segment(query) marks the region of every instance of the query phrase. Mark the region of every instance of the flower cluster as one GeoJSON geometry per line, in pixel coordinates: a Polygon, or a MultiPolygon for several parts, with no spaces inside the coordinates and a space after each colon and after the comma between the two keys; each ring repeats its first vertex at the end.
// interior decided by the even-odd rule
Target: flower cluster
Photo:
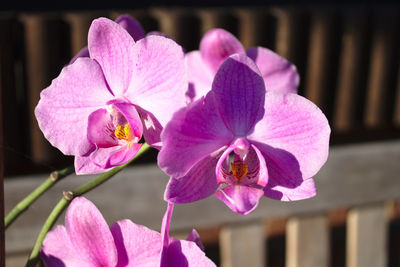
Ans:
{"type": "Polygon", "coordinates": [[[69,207],[66,217],[66,227],[58,226],[48,234],[42,249],[42,258],[46,266],[156,266],[214,266],[202,251],[197,232],[193,232],[186,241],[169,238],[169,228],[174,204],[193,202],[214,195],[236,213],[246,215],[256,208],[262,195],[285,202],[313,197],[316,193],[313,177],[327,160],[329,144],[330,129],[327,119],[317,106],[297,93],[299,78],[295,65],[264,47],[253,47],[246,50],[232,34],[222,29],[214,29],[206,33],[200,44],[200,50],[187,53],[174,41],[161,33],[145,34],[139,23],[125,14],[115,21],[104,18],[94,20],[88,32],[88,45],[61,72],[48,88],[42,91],[40,101],[35,111],[39,126],[50,143],[67,155],[75,155],[75,171],[79,174],[100,173],[130,161],[142,146],[141,139],[158,150],[158,166],[171,177],[165,192],[165,200],[169,203],[162,225],[161,234],[126,220],[117,222],[109,228],[95,206],[84,198],[76,198],[69,207]]]}

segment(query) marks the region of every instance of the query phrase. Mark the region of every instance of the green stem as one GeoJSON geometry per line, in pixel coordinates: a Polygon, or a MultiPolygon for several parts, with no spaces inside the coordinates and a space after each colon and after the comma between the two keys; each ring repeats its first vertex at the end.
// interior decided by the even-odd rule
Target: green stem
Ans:
{"type": "Polygon", "coordinates": [[[71,166],[64,169],[57,171],[52,172],[48,178],[38,187],[21,201],[9,212],[5,219],[5,229],[13,223],[24,211],[28,209],[30,205],[34,203],[37,199],[59,181],[70,174],[74,173],[74,168],[75,167],[71,166]]]}
{"type": "Polygon", "coordinates": [[[151,147],[146,143],[144,143],[139,151],[132,160],[125,164],[116,167],[98,176],[89,182],[71,191],[64,192],[64,196],[58,203],[54,208],[48,217],[40,232],[33,249],[27,262],[26,267],[33,267],[38,263],[40,250],[43,241],[46,235],[50,230],[53,226],[61,214],[73,199],[74,198],[92,190],[108,180],[126,167],[151,147]]]}

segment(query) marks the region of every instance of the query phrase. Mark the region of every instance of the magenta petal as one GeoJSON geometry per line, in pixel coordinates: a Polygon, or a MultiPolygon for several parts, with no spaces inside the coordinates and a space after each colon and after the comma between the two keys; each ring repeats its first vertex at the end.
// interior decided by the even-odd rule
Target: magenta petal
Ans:
{"type": "Polygon", "coordinates": [[[90,57],[88,48],[87,46],[83,48],[71,59],[72,60],[68,63],[70,64],[74,63],[78,58],[83,57],[90,57]]]}
{"type": "Polygon", "coordinates": [[[108,170],[98,164],[95,163],[91,157],[87,156],[75,156],[74,163],[74,165],[75,171],[77,175],[94,174],[102,173],[108,170]]]}
{"type": "Polygon", "coordinates": [[[162,170],[173,177],[179,177],[183,176],[198,162],[214,152],[229,144],[232,139],[232,135],[227,129],[221,119],[216,108],[214,99],[212,94],[208,94],[205,99],[200,99],[192,104],[187,108],[178,111],[164,129],[162,136],[163,147],[158,156],[158,164],[162,170]]]}
{"type": "Polygon", "coordinates": [[[133,267],[140,266],[159,266],[161,246],[161,237],[158,232],[148,229],[147,227],[135,224],[129,220],[123,220],[115,223],[110,227],[110,229],[114,239],[118,254],[118,262],[117,267],[122,267],[129,266],[133,267]]]}
{"type": "Polygon", "coordinates": [[[125,14],[118,16],[118,18],[114,21],[123,27],[132,37],[135,41],[137,41],[143,38],[144,38],[145,34],[144,30],[139,22],[135,19],[129,15],[125,14]]]}
{"type": "Polygon", "coordinates": [[[202,39],[200,45],[200,49],[201,55],[204,61],[209,67],[211,70],[212,74],[215,74],[222,63],[225,59],[231,55],[236,53],[243,54],[245,53],[244,49],[240,42],[237,38],[227,31],[223,29],[212,29],[205,34],[202,39]]]}
{"type": "MultiPolygon", "coordinates": [[[[312,178],[325,162],[328,156],[330,129],[328,122],[325,116],[317,106],[310,101],[298,95],[292,94],[284,94],[276,92],[267,92],[265,103],[265,113],[263,119],[256,124],[254,132],[247,138],[253,142],[257,142],[256,146],[265,156],[268,169],[281,169],[277,173],[283,172],[287,176],[291,176],[293,180],[299,178],[303,179],[312,178]]],[[[273,179],[279,180],[278,176],[273,179]]]]}
{"type": "Polygon", "coordinates": [[[315,196],[317,192],[313,178],[309,178],[298,184],[289,180],[277,180],[271,179],[267,186],[264,189],[264,195],[267,197],[283,201],[292,201],[305,199],[310,198],[315,196]]]}
{"type": "Polygon", "coordinates": [[[296,68],[292,63],[270,50],[262,47],[252,47],[246,51],[247,56],[251,58],[255,62],[259,69],[264,79],[266,91],[279,91],[285,93],[297,93],[297,90],[299,83],[300,78],[296,68]]]}
{"type": "Polygon", "coordinates": [[[143,132],[143,128],[142,124],[141,119],[134,105],[131,104],[126,102],[122,102],[117,100],[116,101],[112,101],[108,102],[108,104],[112,104],[123,116],[129,124],[132,131],[135,137],[137,137],[139,141],[141,137],[143,132]]]}
{"type": "Polygon", "coordinates": [[[77,251],[75,249],[71,242],[70,238],[64,226],[57,226],[47,234],[42,246],[41,251],[41,258],[45,266],[57,267],[72,266],[95,266],[93,262],[87,262],[83,256],[77,251]]]}
{"type": "Polygon", "coordinates": [[[57,78],[53,80],[51,85],[41,92],[41,98],[35,110],[35,114],[40,128],[51,144],[59,149],[66,155],[84,155],[92,148],[92,144],[87,140],[87,128],[88,118],[91,113],[101,107],[104,107],[106,102],[113,97],[108,90],[101,68],[94,60],[87,58],[79,58],[74,64],[64,67],[61,73],[57,78]]]}
{"type": "Polygon", "coordinates": [[[163,129],[163,128],[160,123],[154,116],[154,115],[147,111],[142,109],[139,107],[137,107],[138,112],[139,112],[142,123],[143,129],[143,135],[146,142],[148,144],[153,147],[157,149],[161,149],[162,144],[161,141],[161,133],[163,129]]]}
{"type": "Polygon", "coordinates": [[[264,111],[264,105],[265,91],[264,82],[258,69],[254,62],[245,55],[240,55],[236,54],[228,58],[221,66],[214,79],[212,87],[212,91],[215,95],[216,103],[222,118],[228,129],[230,129],[235,136],[242,137],[247,135],[252,129],[255,123],[261,119],[264,111]]]}
{"type": "Polygon", "coordinates": [[[216,192],[214,196],[225,203],[231,210],[242,215],[246,215],[250,213],[257,207],[259,200],[264,194],[262,189],[255,188],[243,185],[230,185],[216,192]]]}
{"type": "Polygon", "coordinates": [[[163,267],[186,267],[191,266],[212,267],[216,266],[210,259],[206,257],[205,253],[193,242],[182,240],[178,241],[176,240],[170,244],[168,248],[167,256],[166,261],[166,265],[160,265],[163,267]]]}
{"type": "Polygon", "coordinates": [[[110,115],[106,109],[99,109],[90,114],[88,121],[87,137],[90,142],[95,145],[99,148],[105,148],[118,145],[118,140],[115,136],[115,127],[113,123],[110,115]]]}
{"type": "Polygon", "coordinates": [[[78,197],[73,200],[66,213],[66,226],[67,232],[70,237],[72,243],[76,250],[87,262],[91,262],[96,266],[115,266],[117,263],[117,251],[115,246],[113,237],[107,224],[102,215],[92,202],[89,201],[82,197],[78,197]]]}
{"type": "Polygon", "coordinates": [[[185,176],[177,178],[171,178],[167,186],[164,197],[167,201],[179,204],[184,203],[188,203],[203,199],[208,197],[216,191],[218,186],[215,177],[215,168],[217,161],[217,157],[206,157],[194,166],[185,176]]]}
{"type": "Polygon", "coordinates": [[[99,63],[103,71],[105,77],[111,90],[115,96],[122,96],[125,91],[127,90],[132,77],[133,66],[137,63],[133,59],[132,49],[135,43],[132,37],[118,24],[106,18],[100,18],[93,21],[89,30],[88,39],[89,55],[99,63]]]}
{"type": "Polygon", "coordinates": [[[188,78],[189,86],[188,90],[186,94],[190,102],[194,101],[206,95],[208,91],[210,91],[214,75],[208,66],[206,66],[201,56],[200,51],[193,51],[186,54],[185,57],[188,73],[188,78]]]}
{"type": "Polygon", "coordinates": [[[192,229],[191,233],[187,236],[186,241],[190,241],[196,243],[196,244],[203,252],[205,249],[204,247],[200,240],[200,236],[196,230],[194,229],[192,229]]]}
{"type": "Polygon", "coordinates": [[[185,93],[187,89],[187,76],[184,61],[184,55],[181,47],[172,40],[161,36],[150,35],[140,40],[135,44],[132,54],[134,65],[130,87],[126,93],[126,97],[134,104],[151,113],[160,123],[163,127],[170,120],[174,112],[186,105],[185,93]]]}
{"type": "Polygon", "coordinates": [[[133,143],[131,144],[122,145],[106,148],[100,148],[94,151],[89,157],[94,163],[105,170],[113,167],[121,165],[128,162],[130,160],[136,155],[142,145],[138,143],[133,143]]]}

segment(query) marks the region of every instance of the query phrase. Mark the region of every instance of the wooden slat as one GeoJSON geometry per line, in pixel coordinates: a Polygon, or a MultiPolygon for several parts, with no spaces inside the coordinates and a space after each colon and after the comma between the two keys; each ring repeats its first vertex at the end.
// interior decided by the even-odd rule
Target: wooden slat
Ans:
{"type": "Polygon", "coordinates": [[[265,236],[263,223],[258,221],[250,223],[237,225],[229,225],[223,226],[220,232],[220,237],[221,267],[240,267],[244,266],[261,267],[265,267],[266,257],[265,236]]]}
{"type": "Polygon", "coordinates": [[[286,231],[286,267],[325,267],[329,266],[329,230],[327,216],[323,215],[317,215],[317,216],[289,218],[286,231]]]}
{"type": "Polygon", "coordinates": [[[396,11],[384,10],[380,10],[373,18],[374,29],[371,47],[371,56],[367,90],[365,117],[364,119],[366,126],[374,128],[387,126],[392,123],[392,117],[395,87],[397,71],[394,67],[395,63],[398,59],[393,52],[398,52],[398,48],[397,44],[398,38],[398,16],[396,11]]]}
{"type": "Polygon", "coordinates": [[[367,56],[368,41],[367,37],[368,27],[368,19],[367,14],[356,9],[349,9],[344,14],[344,19],[342,43],[340,58],[340,62],[338,78],[338,83],[333,116],[333,126],[336,132],[346,132],[362,125],[362,116],[363,102],[366,83],[368,57],[367,56]]]}
{"type": "Polygon", "coordinates": [[[332,103],[336,80],[336,72],[338,49],[337,43],[338,44],[337,28],[338,21],[334,12],[323,11],[319,12],[314,11],[311,22],[310,35],[310,40],[308,56],[308,65],[305,89],[305,96],[310,100],[320,107],[325,114],[329,119],[331,115],[332,103]]]}
{"type": "Polygon", "coordinates": [[[347,222],[347,254],[346,259],[347,263],[346,267],[385,267],[387,263],[387,227],[385,210],[385,206],[381,204],[374,205],[356,208],[353,209],[349,212],[347,222]]]}
{"type": "Polygon", "coordinates": [[[159,20],[160,27],[160,31],[166,34],[176,41],[179,44],[187,51],[198,49],[200,38],[200,21],[194,14],[190,9],[173,9],[155,8],[150,11],[153,16],[159,20]]]}
{"type": "Polygon", "coordinates": [[[399,65],[398,76],[397,74],[398,79],[397,81],[396,98],[394,114],[394,124],[396,127],[400,127],[400,67],[399,65]]]}
{"type": "Polygon", "coordinates": [[[271,29],[269,32],[266,28],[266,24],[264,23],[266,16],[267,18],[266,10],[262,8],[254,9],[247,9],[241,8],[235,11],[237,12],[239,19],[239,32],[238,36],[242,43],[242,44],[246,49],[253,46],[262,46],[263,40],[266,36],[272,32],[271,29]]]}
{"type": "Polygon", "coordinates": [[[234,16],[232,10],[227,8],[215,8],[211,9],[200,9],[196,10],[196,13],[201,20],[201,35],[204,35],[208,31],[214,28],[222,28],[232,33],[233,35],[238,36],[238,22],[237,17],[234,16]]]}

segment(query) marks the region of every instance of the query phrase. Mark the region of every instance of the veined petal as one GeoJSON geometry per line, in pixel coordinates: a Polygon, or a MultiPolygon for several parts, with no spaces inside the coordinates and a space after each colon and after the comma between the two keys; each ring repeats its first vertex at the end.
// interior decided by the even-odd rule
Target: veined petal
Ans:
{"type": "Polygon", "coordinates": [[[170,120],[174,112],[186,105],[185,93],[187,89],[187,76],[184,61],[184,55],[181,47],[172,40],[161,36],[150,35],[140,40],[136,43],[132,52],[132,56],[135,62],[131,82],[129,89],[126,93],[126,96],[132,103],[153,114],[163,127],[170,120]]]}
{"type": "Polygon", "coordinates": [[[218,29],[213,29],[207,32],[203,37],[200,44],[200,52],[202,57],[204,61],[208,66],[211,70],[212,74],[215,74],[222,63],[229,56],[237,53],[244,54],[245,52],[243,47],[239,40],[229,32],[223,29],[217,28],[218,29]]]}
{"type": "Polygon", "coordinates": [[[111,232],[113,236],[118,253],[118,262],[117,267],[125,267],[148,266],[146,267],[155,266],[153,267],[159,266],[161,246],[161,237],[158,232],[148,229],[147,227],[135,224],[129,220],[124,220],[114,223],[110,228],[111,232]]]}
{"type": "Polygon", "coordinates": [[[87,156],[75,156],[74,163],[74,168],[77,175],[94,174],[102,173],[108,170],[101,166],[95,163],[91,157],[87,156]]]}
{"type": "Polygon", "coordinates": [[[135,19],[129,15],[125,14],[118,16],[118,18],[114,21],[123,27],[132,37],[135,41],[137,41],[143,38],[144,38],[145,34],[144,30],[139,22],[135,19]]]}
{"type": "Polygon", "coordinates": [[[63,226],[57,226],[47,234],[42,246],[40,255],[43,262],[46,267],[82,266],[96,267],[95,262],[87,261],[75,248],[72,244],[65,227],[63,226]]]}
{"type": "Polygon", "coordinates": [[[100,64],[109,87],[115,96],[122,96],[126,90],[127,90],[132,77],[133,67],[135,64],[134,57],[132,51],[135,43],[133,39],[126,30],[116,23],[115,22],[105,18],[100,18],[93,21],[90,27],[88,35],[88,45],[90,57],[96,60],[100,64]]]}
{"type": "Polygon", "coordinates": [[[257,207],[259,200],[264,194],[262,189],[252,187],[244,185],[230,185],[226,187],[217,191],[214,196],[223,202],[233,211],[240,214],[245,215],[250,213],[257,207]]]}
{"type": "Polygon", "coordinates": [[[103,109],[99,109],[90,114],[88,121],[87,137],[90,142],[99,148],[105,148],[114,146],[118,145],[118,141],[115,135],[115,127],[112,121],[112,117],[104,107],[103,109]]]}
{"type": "Polygon", "coordinates": [[[305,199],[310,198],[315,196],[317,192],[313,178],[309,178],[298,184],[290,180],[285,180],[281,179],[279,180],[271,179],[267,186],[264,189],[264,196],[275,199],[282,201],[293,201],[305,199]]]}
{"type": "Polygon", "coordinates": [[[185,176],[176,178],[172,177],[169,182],[166,189],[164,196],[166,201],[178,204],[187,203],[193,202],[199,200],[206,198],[216,192],[218,185],[215,176],[215,168],[218,158],[214,157],[208,156],[195,165],[185,176]]]}
{"type": "MultiPolygon", "coordinates": [[[[248,140],[255,144],[260,150],[266,158],[266,163],[269,170],[271,164],[275,164],[275,169],[279,168],[288,174],[292,179],[301,180],[309,178],[315,175],[325,162],[328,156],[330,129],[327,119],[318,107],[310,101],[298,95],[292,94],[284,94],[277,92],[267,92],[265,100],[265,111],[263,119],[256,124],[254,132],[248,136],[248,140]]],[[[272,179],[280,179],[275,177],[272,179]]]]}
{"type": "Polygon", "coordinates": [[[299,83],[300,78],[296,68],[292,63],[270,50],[262,47],[251,47],[246,52],[247,56],[251,58],[255,62],[259,69],[264,79],[266,91],[277,91],[285,93],[297,93],[297,90],[299,83]]]}
{"type": "Polygon", "coordinates": [[[256,65],[250,58],[245,55],[240,55],[236,54],[231,56],[223,63],[215,76],[212,86],[212,91],[215,95],[216,105],[226,126],[235,136],[240,137],[246,136],[252,129],[257,121],[262,118],[264,111],[265,88],[263,79],[256,65]]]}
{"type": "Polygon", "coordinates": [[[192,102],[206,95],[209,90],[210,92],[214,74],[210,69],[204,62],[201,56],[200,51],[193,51],[185,54],[185,59],[188,72],[188,77],[189,87],[186,95],[191,103],[192,102]]]}
{"type": "Polygon", "coordinates": [[[221,119],[216,107],[214,98],[211,91],[205,98],[200,99],[189,106],[178,111],[164,129],[162,136],[163,147],[158,155],[158,164],[162,170],[173,177],[181,177],[187,174],[191,168],[201,160],[225,146],[229,144],[233,137],[231,133],[225,126],[221,119]]]}
{"type": "Polygon", "coordinates": [[[116,266],[118,258],[117,257],[117,251],[115,246],[113,237],[107,224],[100,212],[93,203],[81,197],[78,197],[73,200],[66,213],[66,226],[67,232],[70,237],[73,246],[88,262],[92,262],[96,266],[116,266]]]}
{"type": "Polygon", "coordinates": [[[40,128],[51,144],[59,149],[66,155],[83,155],[92,149],[92,145],[87,139],[87,128],[88,118],[91,113],[101,107],[104,107],[106,102],[113,97],[108,90],[100,66],[93,60],[89,58],[78,58],[75,63],[64,67],[59,76],[53,80],[51,85],[41,92],[41,98],[35,110],[35,114],[40,128]]]}
{"type": "Polygon", "coordinates": [[[83,48],[71,59],[72,60],[68,63],[70,64],[74,63],[78,58],[83,57],[90,57],[88,48],[87,46],[83,48]]]}

